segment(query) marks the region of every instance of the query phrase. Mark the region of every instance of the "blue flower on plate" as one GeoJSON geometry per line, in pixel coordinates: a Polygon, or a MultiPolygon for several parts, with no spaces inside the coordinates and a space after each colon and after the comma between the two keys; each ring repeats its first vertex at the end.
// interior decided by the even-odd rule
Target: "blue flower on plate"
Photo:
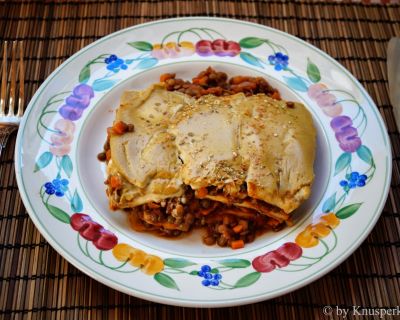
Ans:
{"type": "Polygon", "coordinates": [[[350,189],[354,189],[358,187],[363,187],[366,185],[367,175],[363,174],[360,175],[359,172],[355,171],[348,174],[346,175],[346,179],[339,182],[339,184],[346,192],[350,190],[350,189]]]}
{"type": "Polygon", "coordinates": [[[52,195],[54,194],[59,197],[63,197],[68,189],[69,181],[66,179],[61,179],[57,178],[53,180],[45,183],[44,185],[45,191],[48,195],[52,195]]]}
{"type": "Polygon", "coordinates": [[[212,270],[210,266],[208,265],[203,265],[197,275],[205,279],[201,281],[202,285],[207,287],[210,286],[218,286],[222,277],[222,275],[220,273],[216,272],[212,272],[212,270]]]}
{"type": "Polygon", "coordinates": [[[289,57],[286,55],[280,52],[278,52],[274,54],[269,56],[268,59],[269,63],[272,65],[274,65],[274,69],[277,71],[285,70],[288,66],[289,62],[289,57]]]}
{"type": "Polygon", "coordinates": [[[125,70],[129,67],[128,66],[125,62],[125,60],[120,58],[116,55],[113,54],[108,57],[104,59],[104,61],[107,65],[107,69],[116,73],[120,70],[120,69],[125,70]]]}

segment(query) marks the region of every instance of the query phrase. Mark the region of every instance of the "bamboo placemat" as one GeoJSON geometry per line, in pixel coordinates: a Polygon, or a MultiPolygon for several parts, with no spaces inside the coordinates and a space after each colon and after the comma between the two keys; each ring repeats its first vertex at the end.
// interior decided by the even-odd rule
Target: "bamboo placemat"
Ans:
{"type": "Polygon", "coordinates": [[[166,306],[134,298],[111,289],[85,275],[71,265],[52,249],[35,228],[22,204],[15,179],[13,157],[15,137],[11,139],[0,161],[0,319],[218,319],[222,318],[241,319],[328,319],[323,313],[323,307],[329,305],[350,308],[354,305],[369,308],[392,308],[400,305],[400,137],[396,128],[389,99],[386,69],[386,45],[391,36],[400,36],[400,4],[394,3],[389,5],[342,2],[306,1],[286,2],[282,1],[244,0],[239,2],[227,0],[199,0],[165,1],[140,0],[133,3],[126,1],[39,1],[26,0],[17,2],[0,1],[0,40],[23,40],[25,44],[26,68],[26,92],[29,99],[49,74],[68,57],[86,45],[103,36],[120,29],[148,21],[179,16],[202,15],[234,18],[256,22],[285,31],[301,38],[320,48],[335,58],[354,74],[365,87],[377,105],[386,123],[392,144],[393,158],[393,173],[390,194],[379,222],[365,242],[349,259],[323,278],[306,287],[276,299],[246,306],[220,309],[195,309],[166,306]]]}

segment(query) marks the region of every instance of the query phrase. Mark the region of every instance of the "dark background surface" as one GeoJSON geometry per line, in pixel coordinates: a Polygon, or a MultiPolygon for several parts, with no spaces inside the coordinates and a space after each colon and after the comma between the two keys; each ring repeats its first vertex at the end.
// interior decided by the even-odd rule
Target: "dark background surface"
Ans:
{"type": "Polygon", "coordinates": [[[26,89],[28,101],[47,76],[68,57],[86,45],[103,36],[126,27],[153,20],[180,16],[201,15],[235,18],[255,22],[282,30],[301,38],[322,49],[343,64],[365,87],[377,105],[388,129],[392,144],[393,160],[393,172],[390,194],[381,217],[372,233],[358,250],[342,264],[324,277],[310,285],[279,298],[246,306],[218,309],[196,309],[167,306],[138,299],[111,289],[90,278],[72,266],[50,247],[34,226],[25,210],[18,192],[14,171],[13,155],[15,136],[11,138],[0,160],[0,319],[223,319],[329,319],[321,312],[324,305],[338,305],[343,308],[359,305],[367,308],[394,307],[400,304],[400,216],[399,211],[400,199],[399,186],[400,142],[389,99],[386,69],[386,46],[391,36],[400,36],[400,8],[399,4],[385,5],[365,5],[360,3],[311,1],[298,1],[294,2],[250,0],[240,1],[215,0],[161,1],[90,1],[86,2],[52,1],[28,1],[0,2],[0,40],[23,40],[25,45],[26,69],[26,89]]]}

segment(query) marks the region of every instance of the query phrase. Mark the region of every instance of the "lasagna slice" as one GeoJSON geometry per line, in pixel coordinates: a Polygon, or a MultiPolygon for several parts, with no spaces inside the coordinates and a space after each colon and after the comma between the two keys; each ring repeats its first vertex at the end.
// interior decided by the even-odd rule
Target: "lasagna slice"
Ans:
{"type": "Polygon", "coordinates": [[[242,93],[220,97],[205,95],[196,100],[182,93],[167,91],[160,83],[142,91],[129,91],[124,93],[116,113],[115,124],[132,130],[109,130],[109,146],[107,192],[111,209],[123,209],[128,212],[131,225],[136,231],[153,231],[168,236],[177,236],[197,227],[205,229],[204,242],[210,245],[216,243],[221,246],[242,247],[245,243],[253,241],[258,233],[268,230],[278,230],[290,223],[290,215],[309,195],[314,176],[313,167],[315,154],[316,134],[311,115],[302,104],[275,100],[263,94],[246,96],[242,93]]]}

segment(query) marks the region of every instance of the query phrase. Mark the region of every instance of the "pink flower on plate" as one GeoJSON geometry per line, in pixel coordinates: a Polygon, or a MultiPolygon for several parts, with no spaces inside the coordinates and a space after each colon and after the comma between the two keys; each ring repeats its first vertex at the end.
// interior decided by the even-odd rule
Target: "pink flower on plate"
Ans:
{"type": "Polygon", "coordinates": [[[58,156],[63,156],[69,154],[71,150],[71,146],[69,145],[53,145],[49,147],[49,150],[53,155],[58,156]]]}
{"type": "Polygon", "coordinates": [[[277,251],[271,251],[264,255],[256,257],[253,261],[252,264],[254,269],[259,272],[271,272],[277,267],[281,268],[287,266],[290,262],[290,260],[276,252],[277,251]]]}
{"type": "Polygon", "coordinates": [[[98,223],[92,220],[92,219],[89,215],[80,213],[76,213],[71,216],[70,224],[72,228],[76,231],[85,239],[92,242],[95,247],[100,250],[109,250],[114,248],[118,244],[118,239],[115,234],[110,231],[105,229],[98,223]]]}
{"type": "Polygon", "coordinates": [[[324,92],[326,89],[327,91],[327,86],[323,84],[319,83],[315,84],[312,84],[308,89],[308,95],[311,99],[316,100],[318,96],[324,92]]]}
{"type": "Polygon", "coordinates": [[[197,42],[195,47],[196,49],[197,54],[201,56],[211,56],[215,53],[214,52],[212,45],[212,41],[208,40],[201,40],[197,42]]]}
{"type": "Polygon", "coordinates": [[[72,121],[65,119],[60,119],[55,122],[54,129],[58,131],[57,133],[53,133],[50,137],[52,144],[49,149],[52,154],[58,156],[63,156],[69,153],[71,149],[70,145],[73,140],[73,136],[75,129],[75,125],[72,121]]]}
{"type": "Polygon", "coordinates": [[[324,113],[325,114],[330,117],[335,117],[339,115],[343,112],[343,108],[341,104],[337,102],[336,96],[330,93],[326,92],[327,88],[326,85],[319,83],[311,85],[308,89],[308,95],[311,99],[315,101],[324,113]]]}
{"type": "Polygon", "coordinates": [[[67,134],[71,135],[74,133],[75,129],[75,125],[72,121],[64,119],[60,119],[58,120],[57,120],[54,126],[55,129],[58,130],[64,134],[67,134]]]}
{"type": "Polygon", "coordinates": [[[234,41],[227,41],[223,39],[217,39],[212,42],[212,48],[215,55],[223,57],[226,56],[232,57],[237,55],[240,53],[241,49],[240,44],[234,41]]]}
{"type": "Polygon", "coordinates": [[[302,249],[296,243],[290,242],[288,242],[284,244],[277,249],[275,251],[288,259],[292,261],[293,260],[295,260],[301,257],[302,253],[302,249]]]}
{"type": "Polygon", "coordinates": [[[234,41],[229,41],[222,39],[217,39],[213,41],[207,40],[201,40],[196,43],[196,51],[198,55],[203,56],[210,56],[214,55],[224,57],[228,56],[229,57],[233,57],[239,54],[241,50],[239,43],[234,41]]]}
{"type": "Polygon", "coordinates": [[[322,107],[321,108],[321,109],[324,113],[325,114],[330,117],[333,118],[340,115],[343,111],[343,108],[341,104],[337,103],[334,104],[330,106],[322,107]]]}
{"type": "Polygon", "coordinates": [[[301,257],[302,253],[302,248],[295,243],[289,242],[284,244],[277,249],[269,252],[263,255],[256,257],[252,262],[253,267],[256,271],[261,272],[271,272],[277,267],[281,268],[286,266],[292,261],[297,259],[301,257]]]}
{"type": "Polygon", "coordinates": [[[323,92],[317,96],[316,99],[315,99],[319,107],[326,107],[331,106],[336,102],[336,98],[333,94],[325,92],[323,92]]]}

